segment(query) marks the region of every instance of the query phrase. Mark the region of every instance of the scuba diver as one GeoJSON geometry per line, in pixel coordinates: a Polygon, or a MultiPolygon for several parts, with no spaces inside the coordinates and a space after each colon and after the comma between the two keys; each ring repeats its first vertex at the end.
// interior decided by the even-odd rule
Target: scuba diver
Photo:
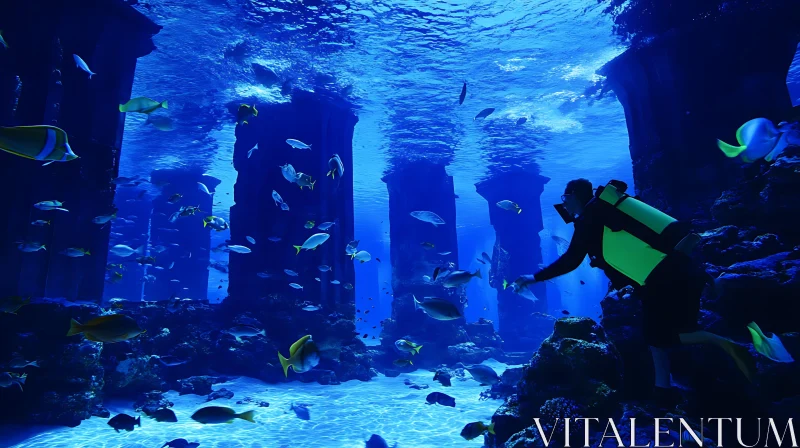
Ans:
{"type": "Polygon", "coordinates": [[[662,403],[674,403],[679,397],[678,392],[671,388],[669,358],[665,349],[683,344],[713,344],[724,350],[751,382],[755,363],[747,348],[716,334],[699,330],[697,324],[701,296],[707,284],[713,285],[713,279],[689,255],[700,239],[699,235],[690,232],[688,225],[626,194],[627,184],[613,180],[593,193],[592,182],[582,178],[568,182],[561,203],[554,206],[566,223],[574,222],[575,229],[568,250],[554,262],[533,275],[523,275],[513,283],[514,291],[518,292],[534,283],[548,280],[569,273],[580,266],[587,254],[590,258],[590,265],[602,269],[616,289],[631,285],[642,302],[643,332],[652,354],[655,371],[655,399],[662,403]]]}

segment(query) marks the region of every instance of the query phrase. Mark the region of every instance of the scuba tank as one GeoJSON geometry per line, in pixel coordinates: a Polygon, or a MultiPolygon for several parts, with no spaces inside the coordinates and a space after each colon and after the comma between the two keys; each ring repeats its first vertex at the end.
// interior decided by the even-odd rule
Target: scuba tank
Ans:
{"type": "Polygon", "coordinates": [[[688,225],[625,193],[627,186],[624,182],[613,180],[603,187],[598,187],[592,201],[604,226],[602,241],[602,260],[595,257],[592,261],[593,266],[607,266],[624,275],[639,285],[644,285],[649,274],[669,255],[677,251],[688,254],[699,241],[699,236],[690,233],[688,225]]]}

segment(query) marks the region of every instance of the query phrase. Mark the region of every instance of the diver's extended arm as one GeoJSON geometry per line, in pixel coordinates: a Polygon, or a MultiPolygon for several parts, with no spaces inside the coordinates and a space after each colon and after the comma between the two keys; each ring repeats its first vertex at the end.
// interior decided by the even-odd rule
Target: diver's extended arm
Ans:
{"type": "Polygon", "coordinates": [[[545,281],[571,272],[579,267],[588,253],[588,245],[587,232],[585,228],[576,224],[575,232],[568,248],[566,252],[553,263],[536,273],[534,277],[537,282],[545,281]]]}

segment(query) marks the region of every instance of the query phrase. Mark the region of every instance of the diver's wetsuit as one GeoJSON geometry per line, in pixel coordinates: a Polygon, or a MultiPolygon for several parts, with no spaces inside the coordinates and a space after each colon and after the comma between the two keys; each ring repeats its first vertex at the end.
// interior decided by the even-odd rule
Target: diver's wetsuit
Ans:
{"type": "Polygon", "coordinates": [[[545,281],[568,273],[576,269],[588,254],[592,262],[592,266],[602,269],[611,281],[613,286],[618,289],[628,285],[633,285],[643,305],[643,333],[649,345],[657,347],[665,347],[680,344],[679,334],[696,331],[701,296],[704,288],[708,281],[708,276],[688,255],[675,251],[669,254],[648,276],[642,287],[623,274],[602,262],[602,246],[604,227],[602,208],[597,201],[590,201],[582,214],[574,221],[575,229],[568,250],[557,260],[534,275],[536,281],[545,281]]]}

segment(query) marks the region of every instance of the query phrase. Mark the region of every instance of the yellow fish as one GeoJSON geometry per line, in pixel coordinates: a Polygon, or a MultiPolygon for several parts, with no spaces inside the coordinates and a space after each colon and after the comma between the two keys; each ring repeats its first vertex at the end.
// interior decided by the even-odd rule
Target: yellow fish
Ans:
{"type": "Polygon", "coordinates": [[[0,299],[0,311],[12,314],[15,314],[21,307],[30,303],[32,299],[29,297],[24,299],[18,296],[11,297],[0,299]]]}
{"type": "Polygon", "coordinates": [[[0,149],[15,155],[33,160],[46,161],[45,165],[55,162],[65,162],[73,160],[79,157],[70,149],[66,132],[55,126],[40,126],[0,127],[0,149]]]}
{"type": "Polygon", "coordinates": [[[289,359],[284,358],[280,352],[278,354],[285,376],[288,376],[288,368],[291,366],[295,372],[300,373],[309,371],[319,363],[320,359],[318,350],[315,343],[311,339],[311,335],[306,335],[294,343],[290,348],[290,355],[289,359]]]}
{"type": "Polygon", "coordinates": [[[97,342],[111,343],[125,341],[146,332],[139,327],[135,320],[128,316],[121,314],[111,314],[93,319],[85,324],[82,324],[72,318],[71,323],[71,327],[66,336],[77,335],[75,334],[84,333],[86,339],[97,342]]]}

